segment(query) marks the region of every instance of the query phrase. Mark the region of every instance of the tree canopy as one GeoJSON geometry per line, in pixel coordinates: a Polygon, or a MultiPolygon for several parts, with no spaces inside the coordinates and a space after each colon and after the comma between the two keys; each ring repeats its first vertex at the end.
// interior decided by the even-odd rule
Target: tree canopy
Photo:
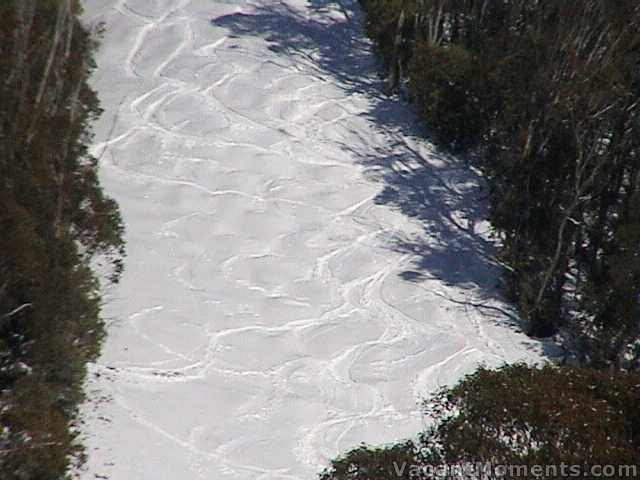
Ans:
{"type": "Polygon", "coordinates": [[[496,2],[485,0],[361,0],[367,14],[367,27],[389,71],[389,89],[407,81],[411,98],[429,130],[446,149],[473,151],[489,183],[492,226],[501,244],[501,260],[505,266],[505,290],[516,303],[531,335],[546,337],[561,333],[581,362],[598,367],[636,368],[640,362],[640,217],[640,113],[640,5],[634,0],[581,0],[573,1],[511,0],[496,2]]]}
{"type": "Polygon", "coordinates": [[[432,425],[415,439],[377,448],[362,445],[335,460],[320,476],[320,480],[375,480],[444,478],[443,473],[451,474],[450,478],[563,478],[574,476],[589,479],[602,478],[603,468],[614,469],[613,478],[632,478],[640,474],[640,414],[636,406],[640,403],[640,375],[626,373],[610,374],[592,369],[547,367],[540,368],[517,364],[493,370],[481,368],[452,387],[441,390],[424,402],[424,411],[432,425]]]}
{"type": "Polygon", "coordinates": [[[86,363],[97,354],[103,334],[97,278],[90,268],[90,261],[98,255],[111,262],[114,281],[122,270],[123,226],[116,204],[102,192],[97,173],[97,160],[88,153],[92,122],[101,112],[96,95],[86,82],[94,67],[92,56],[96,43],[92,35],[79,21],[80,6],[76,0],[13,0],[0,3],[0,230],[0,425],[0,468],[2,479],[62,479],[72,459],[81,460],[81,451],[72,428],[82,391],[86,363]]]}

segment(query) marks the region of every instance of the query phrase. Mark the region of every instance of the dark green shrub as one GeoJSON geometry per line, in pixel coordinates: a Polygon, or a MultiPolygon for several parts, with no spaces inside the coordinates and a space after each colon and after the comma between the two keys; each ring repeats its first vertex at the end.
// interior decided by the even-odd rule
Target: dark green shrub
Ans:
{"type": "Polygon", "coordinates": [[[419,112],[431,131],[435,132],[440,140],[457,148],[467,147],[478,141],[482,129],[481,113],[475,90],[474,79],[476,72],[472,56],[464,48],[454,45],[443,47],[430,45],[424,41],[416,47],[410,66],[410,90],[419,112]]]}
{"type": "Polygon", "coordinates": [[[433,422],[433,426],[419,435],[418,442],[405,442],[384,448],[369,448],[362,446],[333,461],[331,466],[320,475],[321,480],[348,480],[363,479],[390,480],[400,478],[434,478],[435,466],[473,464],[526,467],[529,475],[520,475],[522,470],[499,478],[540,478],[531,473],[536,464],[549,469],[546,478],[562,478],[562,465],[579,467],[583,479],[601,478],[596,471],[587,470],[595,466],[637,466],[637,476],[640,472],[640,375],[636,374],[622,374],[610,375],[598,370],[550,367],[537,368],[519,364],[492,370],[481,368],[451,388],[442,390],[425,403],[425,412],[433,422]]]}
{"type": "Polygon", "coordinates": [[[83,393],[82,388],[86,363],[97,356],[104,331],[100,310],[97,279],[90,268],[92,258],[100,254],[110,260],[115,281],[122,269],[123,241],[123,224],[116,204],[103,194],[97,174],[97,161],[88,154],[92,122],[101,112],[96,96],[87,83],[94,65],[92,58],[95,41],[79,21],[80,5],[76,0],[13,0],[1,2],[0,29],[0,408],[0,479],[5,480],[58,480],[64,478],[70,464],[82,458],[81,449],[72,428],[83,393]]]}
{"type": "Polygon", "coordinates": [[[636,0],[579,0],[571,2],[541,2],[537,0],[514,0],[506,2],[471,2],[436,0],[360,0],[367,14],[368,31],[386,63],[404,68],[389,68],[391,83],[398,84],[396,73],[408,73],[402,62],[409,62],[408,80],[418,111],[437,141],[456,150],[472,148],[473,157],[485,175],[490,191],[490,220],[501,243],[500,262],[506,266],[505,282],[531,335],[548,337],[561,333],[568,348],[580,342],[585,351],[575,353],[592,367],[621,369],[640,364],[637,346],[640,342],[640,281],[634,259],[638,254],[638,228],[631,212],[640,188],[640,47],[640,11],[636,0]]]}

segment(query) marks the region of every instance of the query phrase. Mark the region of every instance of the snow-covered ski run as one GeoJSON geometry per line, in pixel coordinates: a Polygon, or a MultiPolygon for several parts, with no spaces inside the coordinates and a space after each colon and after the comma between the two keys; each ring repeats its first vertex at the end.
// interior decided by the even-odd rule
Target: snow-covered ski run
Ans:
{"type": "Polygon", "coordinates": [[[415,435],[423,425],[419,400],[439,386],[453,383],[481,363],[490,365],[541,358],[541,347],[518,331],[508,307],[500,301],[478,174],[461,162],[440,153],[420,137],[410,106],[383,96],[374,56],[363,32],[362,15],[355,0],[84,0],[86,23],[106,25],[93,82],[106,112],[97,125],[93,153],[101,159],[102,183],[121,206],[127,227],[128,257],[122,283],[105,291],[105,314],[109,332],[100,361],[90,369],[82,432],[89,459],[81,479],[142,480],[312,480],[331,458],[362,441],[380,443],[415,435]]]}

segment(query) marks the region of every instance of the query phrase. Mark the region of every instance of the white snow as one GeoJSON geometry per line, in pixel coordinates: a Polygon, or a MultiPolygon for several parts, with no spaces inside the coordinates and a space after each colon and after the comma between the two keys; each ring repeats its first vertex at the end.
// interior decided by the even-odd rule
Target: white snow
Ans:
{"type": "Polygon", "coordinates": [[[83,408],[83,433],[89,456],[83,479],[141,480],[312,479],[334,456],[362,441],[382,443],[414,435],[423,425],[418,401],[439,386],[452,383],[481,363],[540,359],[540,346],[519,332],[495,291],[497,273],[492,261],[477,174],[460,162],[439,153],[420,137],[410,106],[382,96],[374,58],[362,31],[362,16],[354,0],[84,0],[87,23],[106,22],[94,82],[106,111],[96,128],[95,154],[101,158],[103,184],[121,206],[127,226],[128,258],[121,284],[105,293],[109,335],[99,362],[92,366],[86,388],[90,400],[83,408]]]}

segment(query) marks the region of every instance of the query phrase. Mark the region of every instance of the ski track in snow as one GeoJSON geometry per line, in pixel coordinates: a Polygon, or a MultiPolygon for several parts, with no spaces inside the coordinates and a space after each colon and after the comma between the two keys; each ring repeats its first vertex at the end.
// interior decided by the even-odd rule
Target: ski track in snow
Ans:
{"type": "MultiPolygon", "coordinates": [[[[106,22],[94,82],[106,111],[97,126],[93,153],[101,158],[102,180],[108,193],[120,203],[127,226],[128,255],[123,280],[104,294],[109,333],[100,361],[91,367],[86,388],[90,401],[83,406],[83,432],[89,455],[82,479],[140,480],[310,479],[336,455],[361,442],[384,443],[414,435],[423,425],[418,401],[438,387],[453,383],[481,363],[492,365],[521,359],[532,361],[540,357],[540,348],[494,313],[505,306],[472,283],[450,282],[425,267],[418,278],[403,279],[402,273],[414,271],[424,250],[447,251],[449,240],[442,238],[442,224],[470,240],[478,229],[447,199],[476,193],[478,185],[465,166],[436,152],[430,145],[380,117],[413,118],[409,107],[379,95],[375,63],[361,29],[362,18],[355,1],[289,0],[84,0],[87,23],[106,22]],[[381,199],[386,179],[412,190],[411,178],[428,170],[445,208],[439,228],[381,199]],[[399,238],[422,246],[415,251],[393,247],[399,238]],[[377,117],[370,112],[382,106],[389,113],[377,117]],[[468,302],[485,304],[494,310],[473,308],[468,302]]],[[[464,270],[483,263],[479,252],[453,253],[464,270]]]]}

